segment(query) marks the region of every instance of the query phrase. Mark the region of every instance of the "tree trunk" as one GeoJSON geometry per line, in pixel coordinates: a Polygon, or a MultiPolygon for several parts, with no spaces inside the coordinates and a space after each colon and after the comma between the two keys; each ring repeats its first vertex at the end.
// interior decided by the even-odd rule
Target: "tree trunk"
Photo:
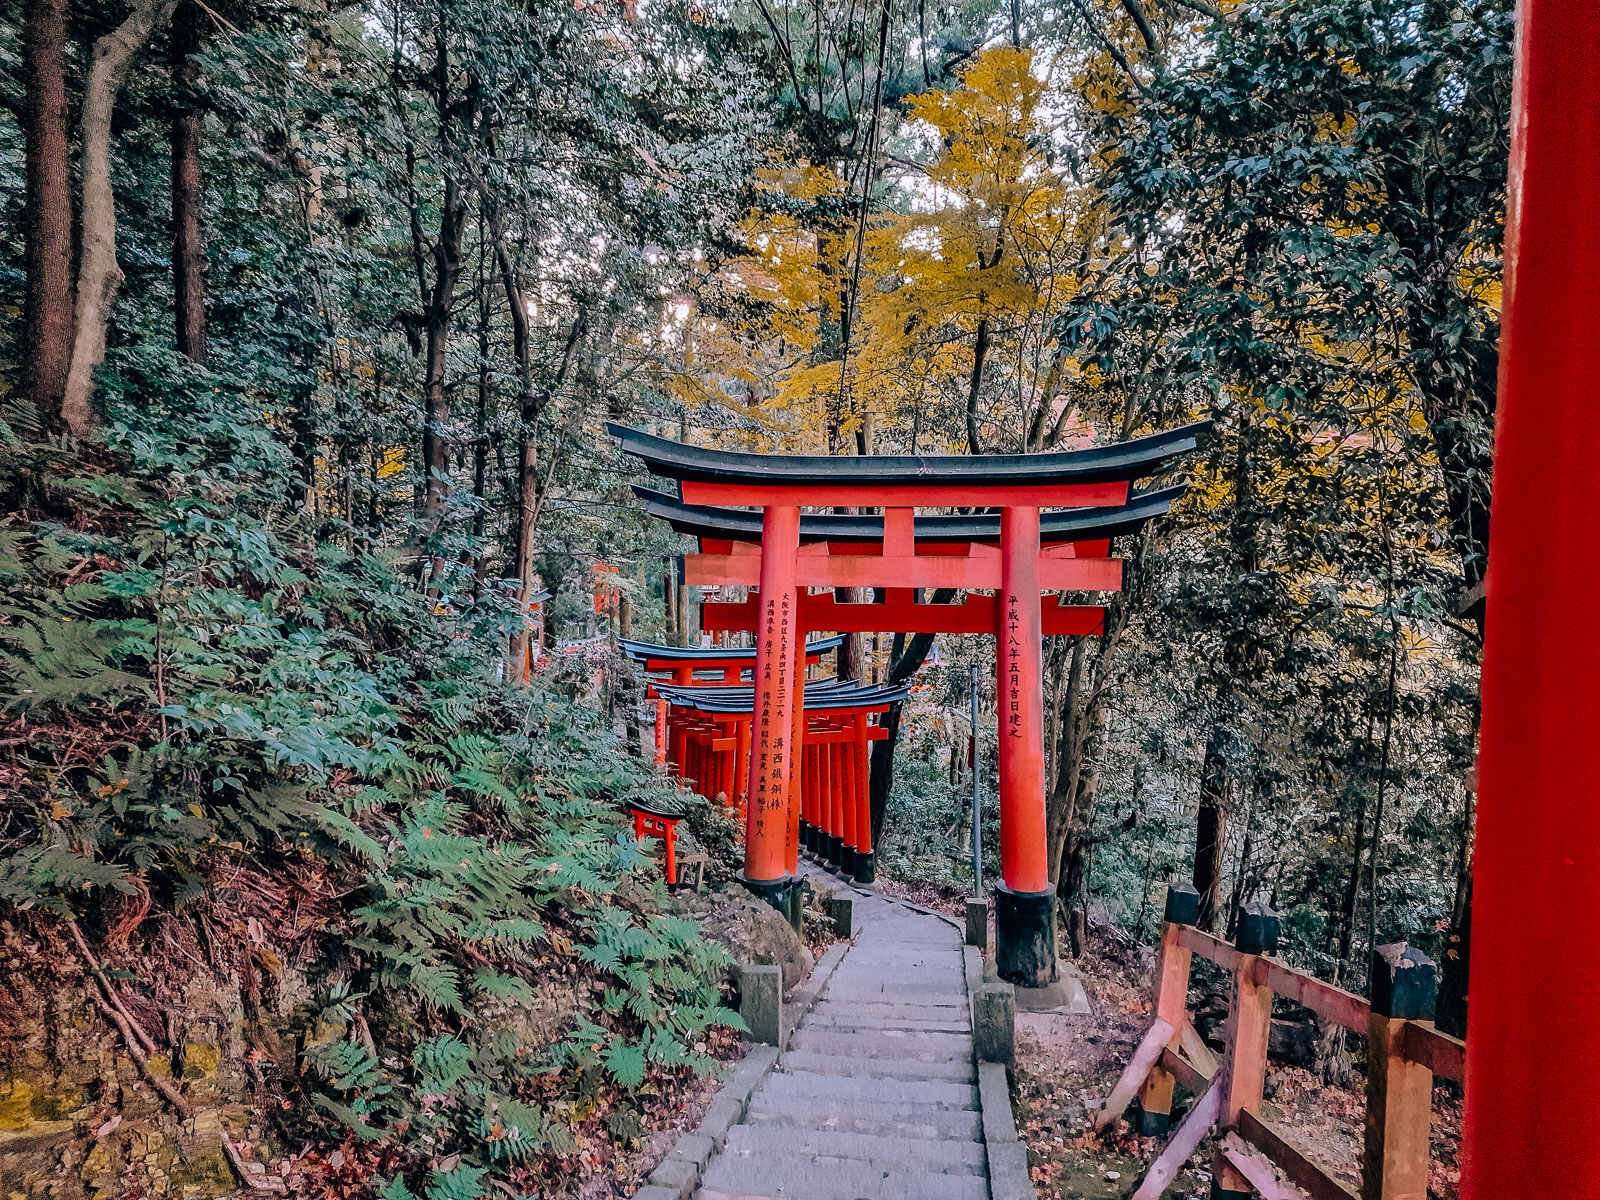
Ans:
{"type": "MultiPolygon", "coordinates": [[[[433,249],[434,272],[425,319],[426,341],[426,380],[422,459],[427,476],[424,495],[423,520],[425,535],[431,540],[441,532],[449,488],[449,440],[447,433],[450,416],[446,374],[451,312],[457,280],[462,266],[461,245],[466,213],[457,182],[446,177],[439,235],[433,249]]],[[[430,590],[438,589],[443,568],[442,557],[435,552],[429,572],[430,590]]]]}
{"type": "Polygon", "coordinates": [[[988,317],[980,317],[977,326],[974,347],[974,356],[965,411],[965,420],[969,454],[978,455],[983,453],[978,426],[978,403],[980,396],[982,376],[990,344],[990,331],[988,317]]]}
{"type": "Polygon", "coordinates": [[[195,0],[183,0],[175,13],[171,44],[171,61],[175,95],[171,132],[172,263],[174,272],[176,345],[180,353],[203,365],[207,359],[204,275],[203,204],[200,158],[202,118],[198,100],[199,71],[194,59],[201,42],[201,12],[195,0]]]}
{"type": "Polygon", "coordinates": [[[25,227],[28,393],[45,427],[58,424],[71,349],[73,311],[72,288],[72,207],[65,81],[65,54],[68,6],[66,0],[28,0],[24,21],[24,55],[26,71],[25,145],[27,221],[25,227]]]}
{"type": "Polygon", "coordinates": [[[1221,907],[1223,854],[1226,838],[1226,818],[1227,763],[1221,752],[1221,730],[1214,728],[1208,744],[1201,774],[1192,875],[1192,880],[1200,900],[1198,924],[1201,929],[1213,929],[1221,907]]]}
{"type": "MultiPolygon", "coordinates": [[[[894,763],[900,725],[900,706],[895,704],[881,720],[888,736],[873,745],[869,766],[869,799],[874,845],[881,836],[888,797],[892,786],[894,763]]],[[[893,643],[889,667],[884,683],[891,686],[911,679],[923,664],[935,641],[935,635],[920,633],[907,638],[897,634],[893,643]]],[[[955,589],[936,589],[929,599],[929,603],[948,603],[955,597],[955,589]]]]}
{"type": "Polygon", "coordinates": [[[82,133],[81,200],[79,214],[80,261],[75,292],[76,306],[71,353],[60,408],[62,422],[74,437],[84,437],[94,425],[91,403],[94,373],[104,358],[108,316],[123,276],[116,258],[116,209],[111,177],[111,124],[117,97],[135,56],[170,18],[178,0],[136,0],[125,22],[95,41],[85,88],[80,122],[82,133]]]}
{"type": "Polygon", "coordinates": [[[1470,859],[1459,874],[1450,926],[1443,951],[1436,1011],[1436,1023],[1441,1030],[1458,1037],[1465,1037],[1468,1023],[1468,978],[1473,880],[1470,859]]]}

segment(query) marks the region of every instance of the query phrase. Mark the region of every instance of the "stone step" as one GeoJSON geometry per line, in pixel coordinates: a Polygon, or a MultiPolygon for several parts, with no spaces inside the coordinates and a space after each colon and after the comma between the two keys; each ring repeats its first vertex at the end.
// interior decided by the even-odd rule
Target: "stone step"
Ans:
{"type": "Polygon", "coordinates": [[[925,1104],[854,1101],[846,1107],[801,1099],[787,1100],[758,1096],[752,1102],[745,1119],[747,1124],[887,1135],[908,1138],[976,1140],[982,1135],[981,1114],[973,1111],[944,1109],[925,1104]]]}
{"type": "Polygon", "coordinates": [[[966,994],[946,987],[925,989],[913,986],[899,985],[886,981],[877,987],[856,986],[839,988],[831,983],[826,993],[828,999],[837,1002],[875,1002],[882,1003],[894,1001],[917,1004],[933,1004],[954,1007],[963,1006],[966,1002],[966,994]]]}
{"type": "Polygon", "coordinates": [[[862,1079],[824,1075],[812,1072],[786,1070],[781,1068],[768,1076],[756,1093],[779,1099],[802,1099],[835,1103],[842,1108],[864,1101],[874,1102],[925,1104],[946,1109],[976,1109],[979,1104],[977,1090],[974,1086],[959,1083],[906,1081],[868,1078],[862,1079]]]}
{"type": "Polygon", "coordinates": [[[839,1077],[920,1080],[977,1083],[976,1069],[970,1060],[945,1062],[879,1057],[860,1057],[791,1051],[784,1056],[785,1068],[839,1077]]]}
{"type": "Polygon", "coordinates": [[[902,1138],[889,1135],[740,1125],[731,1130],[722,1153],[727,1156],[761,1159],[779,1155],[832,1158],[863,1162],[892,1171],[984,1175],[986,1159],[983,1143],[973,1140],[946,1140],[933,1142],[918,1138],[902,1138]]]}
{"type": "Polygon", "coordinates": [[[901,1030],[919,1032],[937,1032],[957,1034],[971,1034],[970,1018],[957,1012],[944,1017],[921,1017],[851,1014],[845,1011],[821,1013],[814,1011],[803,1020],[801,1029],[822,1032],[846,1032],[854,1030],[901,1030]]]}
{"type": "Polygon", "coordinates": [[[791,1045],[796,1049],[820,1054],[912,1059],[934,1062],[971,1061],[973,1040],[969,1034],[887,1029],[845,1033],[802,1029],[794,1035],[791,1045]]]}
{"type": "Polygon", "coordinates": [[[811,1010],[811,1014],[857,1016],[922,1018],[927,1019],[964,1019],[969,1013],[969,1006],[965,998],[958,1004],[945,1003],[941,1004],[896,1002],[891,999],[872,999],[850,1002],[823,997],[811,1010]]]}
{"type": "Polygon", "coordinates": [[[866,1163],[839,1158],[816,1158],[789,1154],[742,1157],[723,1152],[711,1161],[696,1195],[702,1200],[989,1200],[988,1182],[983,1176],[888,1169],[866,1163]]]}

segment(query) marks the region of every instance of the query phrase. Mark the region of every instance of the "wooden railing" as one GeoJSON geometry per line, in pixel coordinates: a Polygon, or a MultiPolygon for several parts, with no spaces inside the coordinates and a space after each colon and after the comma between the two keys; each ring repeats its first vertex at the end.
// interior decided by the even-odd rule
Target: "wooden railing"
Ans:
{"type": "Polygon", "coordinates": [[[1364,1036],[1368,1046],[1365,1127],[1360,1200],[1423,1200],[1427,1194],[1432,1092],[1435,1077],[1462,1081],[1465,1045],[1432,1025],[1437,970],[1427,956],[1403,943],[1377,948],[1370,1001],[1291,968],[1271,957],[1278,945],[1279,921],[1264,905],[1248,905],[1241,917],[1234,945],[1196,928],[1198,896],[1191,888],[1174,884],[1168,891],[1166,917],[1155,973],[1153,1020],[1095,1120],[1098,1131],[1111,1127],[1137,1098],[1139,1133],[1166,1135],[1177,1086],[1197,1097],[1133,1194],[1135,1200],[1157,1200],[1214,1127],[1225,1131],[1213,1166],[1214,1198],[1261,1196],[1276,1200],[1307,1196],[1315,1200],[1357,1200],[1357,1196],[1309,1158],[1261,1113],[1273,1001],[1278,995],[1304,1006],[1328,1023],[1364,1036]],[[1233,975],[1223,1057],[1217,1060],[1191,1024],[1187,1003],[1191,964],[1197,954],[1233,975]]]}

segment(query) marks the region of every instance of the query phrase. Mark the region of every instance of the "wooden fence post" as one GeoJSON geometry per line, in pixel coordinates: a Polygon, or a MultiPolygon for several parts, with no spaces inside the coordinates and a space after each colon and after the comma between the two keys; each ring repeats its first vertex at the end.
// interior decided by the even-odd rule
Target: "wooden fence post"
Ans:
{"type": "Polygon", "coordinates": [[[1426,955],[1402,942],[1378,947],[1373,953],[1368,1045],[1367,1086],[1362,1181],[1362,1200],[1427,1200],[1430,1157],[1430,1131],[1433,1076],[1429,1068],[1404,1056],[1405,1027],[1412,1022],[1432,1022],[1437,990],[1436,966],[1426,955]]]}
{"type": "MultiPolygon", "coordinates": [[[[1233,996],[1228,1020],[1226,1058],[1220,1069],[1225,1072],[1219,1122],[1225,1128],[1235,1127],[1242,1112],[1257,1110],[1262,1099],[1266,1075],[1273,996],[1260,955],[1277,951],[1281,921],[1266,903],[1252,902],[1241,912],[1235,944],[1242,954],[1235,968],[1233,996]]],[[[1213,1164],[1212,1200],[1248,1200],[1256,1194],[1253,1186],[1219,1148],[1213,1164]]]]}
{"type": "MultiPolygon", "coordinates": [[[[1199,899],[1197,891],[1187,883],[1175,881],[1168,885],[1164,916],[1165,923],[1156,965],[1153,1000],[1154,1017],[1169,1024],[1173,1031],[1169,1046],[1178,1049],[1182,1031],[1188,1021],[1187,998],[1192,960],[1192,952],[1178,943],[1179,926],[1192,924],[1198,919],[1199,899]]],[[[1169,1130],[1175,1083],[1174,1077],[1158,1063],[1151,1070],[1140,1091],[1134,1125],[1139,1135],[1165,1137],[1169,1130]]]]}

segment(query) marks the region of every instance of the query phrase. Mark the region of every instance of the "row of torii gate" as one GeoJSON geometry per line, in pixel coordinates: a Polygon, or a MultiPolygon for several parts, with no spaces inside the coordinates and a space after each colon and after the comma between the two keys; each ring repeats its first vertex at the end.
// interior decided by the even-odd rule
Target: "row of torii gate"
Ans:
{"type": "Polygon", "coordinates": [[[675,681],[657,688],[661,753],[707,795],[722,794],[744,809],[746,886],[781,909],[790,909],[800,841],[859,877],[871,879],[873,850],[865,761],[872,720],[904,696],[840,683],[834,701],[850,713],[847,753],[817,753],[843,730],[819,720],[829,689],[805,682],[807,664],[820,652],[808,633],[992,633],[996,639],[1001,882],[995,892],[996,966],[1001,977],[1021,986],[1043,987],[1057,980],[1054,882],[1049,878],[1043,742],[1042,640],[1047,635],[1098,635],[1104,628],[1104,605],[1065,602],[1053,593],[1112,593],[1122,588],[1123,562],[1111,555],[1111,539],[1166,513],[1182,486],[1132,493],[1132,487],[1195,448],[1203,422],[1103,447],[1026,455],[836,457],[739,453],[687,445],[616,425],[607,426],[626,452],[678,487],[678,496],[636,488],[646,510],[698,541],[698,552],[685,556],[683,579],[688,585],[754,587],[747,601],[703,605],[702,630],[753,632],[749,685],[741,686],[744,662],[699,651],[674,659],[655,646],[632,651],[648,668],[675,681]],[[922,588],[962,592],[954,603],[921,603],[922,588]],[[802,507],[881,511],[876,515],[802,515],[802,507]],[[851,604],[836,599],[838,588],[862,588],[875,599],[851,604]],[[724,689],[720,699],[699,686],[709,674],[724,689]],[[965,509],[958,515],[915,515],[918,508],[965,509]],[[807,775],[825,772],[816,787],[805,786],[807,775]]]}
{"type": "MultiPolygon", "coordinates": [[[[1600,878],[1600,757],[1593,745],[1600,714],[1600,627],[1592,612],[1600,580],[1594,514],[1600,510],[1600,474],[1592,460],[1600,434],[1600,346],[1592,318],[1600,306],[1600,31],[1593,0],[1519,0],[1494,463],[1493,532],[1488,563],[1473,915],[1470,1036],[1467,1041],[1462,1186],[1463,1200],[1600,1196],[1600,1096],[1594,1082],[1600,1067],[1600,943],[1587,922],[1600,878]]],[[[773,750],[789,700],[773,691],[773,676],[806,620],[835,620],[834,629],[897,629],[891,607],[916,620],[908,589],[937,585],[954,577],[908,515],[915,505],[1001,507],[998,536],[972,539],[954,561],[973,568],[956,586],[998,589],[994,600],[970,596],[941,615],[961,632],[990,631],[1000,637],[1001,734],[1004,903],[1015,918],[1038,918],[1044,875],[1040,639],[1053,621],[1093,623],[1089,613],[1039,601],[1040,588],[1114,588],[1119,574],[1102,555],[1099,582],[1087,582],[1094,554],[1044,550],[1039,507],[1126,504],[1128,484],[1155,464],[1103,463],[1101,478],[1009,479],[973,459],[965,470],[941,460],[773,460],[714,454],[626,433],[626,441],[660,473],[681,480],[684,502],[761,508],[761,550],[714,554],[704,545],[690,582],[759,582],[760,600],[727,627],[757,629],[756,687],[763,699],[751,761],[746,876],[759,891],[783,885],[771,847],[791,764],[773,750]],[[802,557],[800,505],[864,505],[887,508],[878,537],[837,556],[827,538],[802,557]],[[840,584],[901,589],[875,613],[799,592],[800,587],[840,584]]],[[[1015,980],[1031,939],[1015,924],[1001,930],[1000,968],[1015,980]]],[[[1193,442],[1185,435],[1153,450],[1161,461],[1193,442]]],[[[1140,455],[1139,442],[1101,455],[1140,455]]]]}

